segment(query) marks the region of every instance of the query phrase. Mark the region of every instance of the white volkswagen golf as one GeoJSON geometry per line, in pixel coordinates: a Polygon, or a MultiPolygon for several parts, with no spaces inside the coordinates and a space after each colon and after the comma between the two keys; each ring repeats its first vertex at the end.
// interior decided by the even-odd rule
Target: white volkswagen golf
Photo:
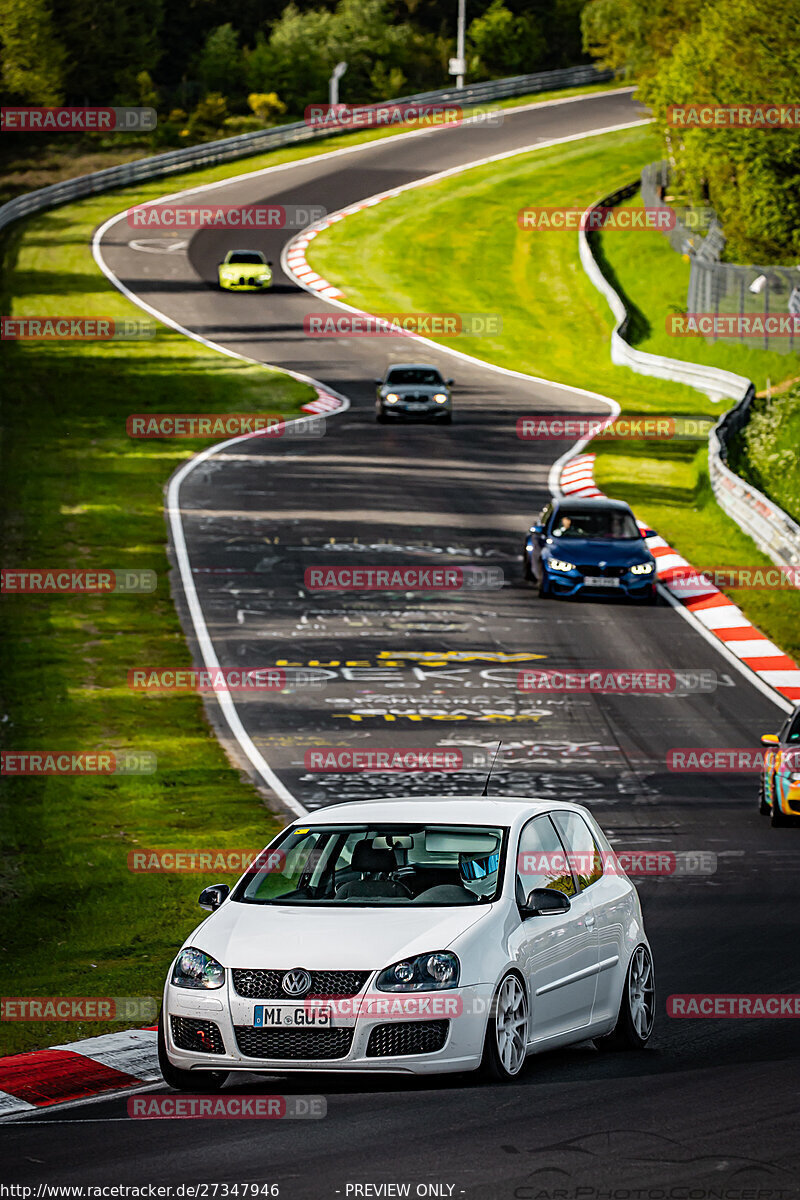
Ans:
{"type": "Polygon", "coordinates": [[[599,1047],[643,1047],[651,1035],[655,1010],[654,970],[637,894],[591,814],[581,806],[537,799],[455,798],[369,801],[331,806],[295,822],[277,838],[231,891],[224,883],[204,889],[199,903],[213,912],[190,935],[168,971],[159,1026],[159,1057],[165,1082],[181,1090],[216,1090],[234,1072],[338,1071],[428,1073],[482,1069],[494,1079],[511,1079],[520,1073],[527,1055],[593,1037],[599,1047]]]}

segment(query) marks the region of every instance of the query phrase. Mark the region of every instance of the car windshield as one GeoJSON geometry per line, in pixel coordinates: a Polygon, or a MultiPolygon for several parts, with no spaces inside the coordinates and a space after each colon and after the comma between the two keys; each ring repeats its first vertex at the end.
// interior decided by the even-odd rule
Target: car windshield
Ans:
{"type": "Polygon", "coordinates": [[[395,386],[408,385],[437,385],[442,384],[442,377],[437,369],[427,368],[394,368],[387,373],[386,382],[395,386]]]}
{"type": "Polygon", "coordinates": [[[435,906],[470,905],[494,900],[499,892],[506,830],[500,828],[452,825],[401,824],[317,825],[287,830],[236,887],[231,899],[247,903],[292,905],[435,906]]]}
{"type": "Polygon", "coordinates": [[[231,253],[228,258],[228,262],[232,264],[255,264],[264,265],[264,258],[259,252],[251,251],[240,251],[231,253]]]}
{"type": "Polygon", "coordinates": [[[641,538],[641,534],[632,514],[623,510],[604,509],[584,510],[570,510],[556,513],[550,533],[552,537],[567,539],[597,539],[636,540],[641,538]]]}

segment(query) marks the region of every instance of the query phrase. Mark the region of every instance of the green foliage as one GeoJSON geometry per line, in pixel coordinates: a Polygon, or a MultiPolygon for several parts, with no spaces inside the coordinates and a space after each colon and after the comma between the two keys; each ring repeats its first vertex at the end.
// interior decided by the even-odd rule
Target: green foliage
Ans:
{"type": "Polygon", "coordinates": [[[202,50],[196,61],[195,74],[204,91],[228,95],[242,90],[243,57],[239,44],[239,36],[231,24],[227,23],[211,30],[206,39],[202,50]]]}
{"type": "Polygon", "coordinates": [[[114,6],[99,7],[96,0],[52,0],[53,27],[65,52],[64,90],[69,102],[81,104],[136,104],[138,100],[137,75],[143,71],[154,72],[160,57],[159,34],[163,19],[162,0],[115,0],[114,6]]]}
{"type": "Polygon", "coordinates": [[[757,400],[752,408],[749,421],[739,435],[733,439],[729,459],[731,467],[768,495],[796,520],[800,521],[800,457],[796,451],[800,441],[800,386],[795,386],[783,395],[757,400]]]}
{"type": "Polygon", "coordinates": [[[26,103],[56,105],[62,102],[65,52],[54,35],[52,16],[47,0],[0,0],[0,45],[2,49],[2,90],[7,97],[26,103]]]}
{"type": "Polygon", "coordinates": [[[218,93],[210,93],[199,102],[188,121],[188,129],[192,141],[203,141],[210,140],[218,136],[222,128],[227,115],[227,102],[225,97],[218,93]]]}
{"type": "Polygon", "coordinates": [[[270,124],[274,118],[281,116],[286,112],[287,107],[274,91],[269,93],[251,93],[247,99],[248,105],[260,124],[270,124]]]}
{"type": "Polygon", "coordinates": [[[659,124],[678,188],[696,202],[709,203],[717,210],[727,237],[726,257],[732,261],[795,262],[800,256],[800,130],[751,130],[744,128],[674,128],[668,118],[668,106],[760,104],[797,106],[800,71],[800,7],[797,0],[717,0],[694,3],[678,0],[590,0],[583,13],[584,46],[608,65],[639,80],[639,97],[651,107],[659,124]]]}
{"type": "Polygon", "coordinates": [[[515,75],[533,72],[541,67],[547,48],[540,26],[535,17],[526,13],[516,15],[506,8],[502,0],[491,0],[491,4],[484,14],[471,22],[468,29],[468,44],[470,52],[471,75],[487,79],[508,75],[515,75]]]}

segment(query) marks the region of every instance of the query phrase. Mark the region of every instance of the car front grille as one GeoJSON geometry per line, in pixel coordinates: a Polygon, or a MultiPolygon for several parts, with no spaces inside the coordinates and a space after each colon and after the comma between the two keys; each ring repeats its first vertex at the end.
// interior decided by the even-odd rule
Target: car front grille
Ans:
{"type": "Polygon", "coordinates": [[[172,1037],[176,1046],[185,1050],[215,1054],[225,1054],[225,1048],[219,1028],[215,1022],[207,1020],[171,1016],[172,1037]]]}
{"type": "Polygon", "coordinates": [[[427,393],[423,394],[407,394],[401,398],[407,402],[417,403],[422,402],[427,402],[431,399],[427,393]]]}
{"type": "Polygon", "coordinates": [[[581,574],[590,576],[618,578],[623,576],[627,572],[628,568],[624,566],[608,565],[601,567],[596,564],[577,564],[577,569],[581,574]]]}
{"type": "Polygon", "coordinates": [[[400,1021],[378,1025],[371,1030],[366,1053],[366,1057],[386,1057],[433,1053],[442,1049],[447,1038],[449,1021],[445,1020],[435,1021],[400,1021]]]}
{"type": "MultiPolygon", "coordinates": [[[[291,999],[282,989],[282,979],[289,969],[284,970],[262,970],[232,969],[234,989],[238,995],[250,999],[291,999]]],[[[356,995],[362,988],[370,975],[370,971],[311,971],[311,986],[309,992],[302,999],[308,996],[332,996],[347,997],[356,995]]]]}
{"type": "Polygon", "coordinates": [[[322,1029],[267,1029],[238,1025],[234,1027],[238,1049],[245,1057],[275,1060],[318,1060],[343,1058],[349,1053],[354,1035],[354,1027],[322,1029]]]}

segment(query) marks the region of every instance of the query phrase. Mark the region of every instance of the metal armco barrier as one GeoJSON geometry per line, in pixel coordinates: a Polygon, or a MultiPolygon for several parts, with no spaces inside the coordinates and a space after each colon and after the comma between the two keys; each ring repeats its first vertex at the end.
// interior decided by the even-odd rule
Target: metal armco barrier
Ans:
{"type": "MultiPolygon", "coordinates": [[[[96,194],[185,171],[236,160],[276,148],[346,133],[346,128],[321,129],[301,121],[285,125],[171,151],[105,169],[27,193],[0,206],[0,229],[20,218],[96,194]]],[[[398,104],[418,104],[450,101],[468,105],[562,88],[602,82],[613,79],[614,73],[590,64],[561,70],[536,73],[470,85],[460,89],[450,88],[379,102],[383,105],[398,104]]]]}
{"type": "MultiPolygon", "coordinates": [[[[776,504],[733,472],[726,464],[728,439],[746,424],[755,391],[752,381],[727,371],[636,350],[624,340],[629,315],[622,299],[604,276],[592,252],[589,235],[582,229],[579,233],[579,248],[582,265],[593,284],[606,298],[617,322],[611,336],[611,358],[615,364],[627,366],[636,372],[689,385],[717,400],[723,397],[735,399],[737,403],[723,415],[710,432],[708,453],[709,475],[715,497],[720,506],[777,566],[800,566],[800,526],[776,504]]],[[[640,188],[637,180],[600,200],[586,209],[584,225],[592,209],[612,206],[633,195],[640,188]]]]}

